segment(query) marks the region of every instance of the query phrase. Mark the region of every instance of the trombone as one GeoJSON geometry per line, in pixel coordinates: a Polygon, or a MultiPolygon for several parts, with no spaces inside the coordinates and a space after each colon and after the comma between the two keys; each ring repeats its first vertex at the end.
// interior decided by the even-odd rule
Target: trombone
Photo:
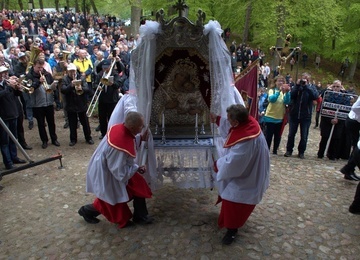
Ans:
{"type": "Polygon", "coordinates": [[[86,113],[87,117],[91,117],[95,108],[97,104],[101,93],[104,87],[109,85],[112,80],[113,82],[113,76],[111,76],[112,70],[114,65],[115,65],[116,60],[115,58],[111,65],[110,69],[107,74],[102,77],[96,89],[88,108],[86,113]]]}

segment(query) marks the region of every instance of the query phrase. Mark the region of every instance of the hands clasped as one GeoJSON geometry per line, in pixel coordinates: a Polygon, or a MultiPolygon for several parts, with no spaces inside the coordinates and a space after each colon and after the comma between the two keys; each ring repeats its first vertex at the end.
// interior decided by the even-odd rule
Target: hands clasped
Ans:
{"type": "Polygon", "coordinates": [[[138,173],[143,174],[146,172],[146,166],[144,165],[142,166],[140,166],[137,171],[138,173]]]}

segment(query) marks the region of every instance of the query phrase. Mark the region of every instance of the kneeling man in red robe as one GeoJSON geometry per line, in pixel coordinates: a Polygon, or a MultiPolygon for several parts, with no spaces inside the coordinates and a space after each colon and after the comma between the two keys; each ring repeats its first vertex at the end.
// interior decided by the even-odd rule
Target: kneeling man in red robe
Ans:
{"type": "Polygon", "coordinates": [[[146,166],[138,166],[135,162],[137,144],[146,139],[147,132],[142,136],[139,135],[144,126],[144,118],[139,112],[129,112],[126,117],[124,124],[114,124],[108,131],[106,136],[101,142],[95,151],[91,159],[88,167],[86,184],[86,191],[95,194],[96,198],[93,203],[81,207],[78,212],[88,223],[98,223],[99,219],[95,217],[101,214],[108,220],[113,223],[117,223],[120,228],[126,227],[134,222],[147,224],[152,223],[153,219],[149,217],[145,199],[152,196],[151,190],[145,180],[140,174],[144,174],[146,170],[146,166]],[[127,204],[131,200],[133,200],[134,213],[132,213],[127,204]]]}

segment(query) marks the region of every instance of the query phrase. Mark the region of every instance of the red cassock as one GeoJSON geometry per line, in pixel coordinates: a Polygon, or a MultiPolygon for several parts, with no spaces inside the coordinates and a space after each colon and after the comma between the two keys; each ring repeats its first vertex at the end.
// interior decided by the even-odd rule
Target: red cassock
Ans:
{"type": "MultiPolygon", "coordinates": [[[[216,204],[221,202],[222,204],[218,220],[218,226],[221,228],[236,229],[242,227],[245,223],[253,211],[256,205],[247,204],[243,203],[238,203],[223,199],[219,195],[216,204]]],[[[236,127],[230,128],[228,136],[224,144],[224,148],[229,148],[237,144],[237,143],[247,141],[254,138],[258,137],[261,133],[261,129],[257,121],[253,117],[249,116],[249,121],[245,124],[241,124],[236,127]]],[[[219,124],[220,118],[218,116],[217,121],[218,126],[219,124]]],[[[215,164],[215,170],[217,173],[217,168],[215,164]]]]}

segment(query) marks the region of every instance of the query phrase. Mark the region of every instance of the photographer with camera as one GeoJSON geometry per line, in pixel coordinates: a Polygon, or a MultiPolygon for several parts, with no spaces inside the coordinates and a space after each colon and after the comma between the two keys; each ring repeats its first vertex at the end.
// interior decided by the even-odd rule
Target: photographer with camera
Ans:
{"type": "Polygon", "coordinates": [[[289,128],[288,139],[286,148],[287,150],[284,156],[286,157],[290,157],[293,151],[296,133],[300,124],[300,141],[298,147],[298,156],[300,159],[304,159],[304,153],[306,149],[307,142],[309,130],[311,122],[312,111],[313,105],[313,101],[318,98],[318,92],[315,86],[311,84],[311,75],[307,73],[303,73],[301,79],[298,80],[296,84],[291,91],[291,99],[289,117],[289,128]]]}

